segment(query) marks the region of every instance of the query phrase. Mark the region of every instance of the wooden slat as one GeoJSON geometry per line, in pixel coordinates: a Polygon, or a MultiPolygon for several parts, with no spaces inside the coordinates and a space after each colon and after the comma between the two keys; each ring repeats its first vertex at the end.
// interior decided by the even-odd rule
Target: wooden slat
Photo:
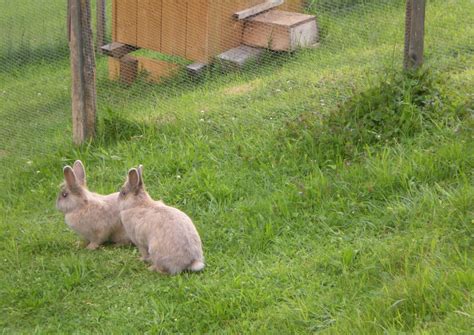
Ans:
{"type": "Polygon", "coordinates": [[[268,0],[265,2],[257,5],[240,11],[233,14],[233,17],[240,20],[245,19],[251,16],[259,14],[263,12],[271,9],[280,5],[284,3],[284,0],[268,0]]]}
{"type": "Polygon", "coordinates": [[[96,5],[96,44],[97,52],[102,54],[102,50],[101,47],[106,44],[105,43],[106,25],[106,21],[105,0],[97,0],[96,5]]]}
{"type": "Polygon", "coordinates": [[[297,25],[300,25],[307,22],[315,20],[315,16],[311,15],[304,14],[292,12],[277,10],[272,10],[257,16],[248,19],[248,22],[256,22],[269,25],[274,25],[286,27],[290,28],[297,25]]]}
{"type": "Polygon", "coordinates": [[[209,7],[208,14],[209,12],[208,29],[208,50],[210,56],[219,54],[219,50],[220,30],[220,19],[221,7],[223,6],[215,1],[209,2],[209,7]]]}
{"type": "Polygon", "coordinates": [[[186,58],[198,62],[207,63],[209,59],[208,44],[209,22],[209,0],[190,0],[188,3],[187,14],[186,49],[186,58]]]}
{"type": "Polygon", "coordinates": [[[113,25],[114,37],[114,41],[135,46],[137,45],[137,0],[115,0],[114,3],[114,20],[113,25]]]}
{"type": "MultiPolygon", "coordinates": [[[[116,41],[117,23],[117,0],[112,0],[112,37],[112,41],[116,41]]],[[[67,0],[69,1],[71,0],[67,0]]]]}
{"type": "Polygon", "coordinates": [[[208,65],[209,64],[201,63],[194,63],[187,66],[186,67],[187,74],[193,77],[195,77],[199,76],[204,73],[208,65]]]}
{"type": "Polygon", "coordinates": [[[115,58],[120,58],[133,51],[137,50],[137,47],[132,46],[125,44],[117,42],[112,42],[112,43],[105,45],[101,47],[101,51],[106,55],[115,58]]]}
{"type": "Polygon", "coordinates": [[[154,50],[160,52],[161,50],[161,39],[162,17],[162,0],[138,0],[137,12],[138,16],[137,25],[137,45],[143,48],[154,50]]]}
{"type": "Polygon", "coordinates": [[[162,0],[162,23],[161,46],[161,52],[171,55],[186,57],[186,24],[187,2],[186,0],[162,0]]]}
{"type": "Polygon", "coordinates": [[[241,45],[241,46],[231,49],[217,56],[217,58],[223,67],[228,70],[238,69],[242,68],[246,64],[251,61],[257,60],[263,53],[264,49],[258,48],[254,48],[249,46],[241,45]]]}

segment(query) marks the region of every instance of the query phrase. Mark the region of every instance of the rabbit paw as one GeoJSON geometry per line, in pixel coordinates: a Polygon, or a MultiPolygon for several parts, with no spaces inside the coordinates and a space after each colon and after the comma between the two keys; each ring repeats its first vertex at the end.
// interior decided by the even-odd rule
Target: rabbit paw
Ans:
{"type": "Polygon", "coordinates": [[[148,267],[148,270],[151,271],[157,272],[164,275],[168,275],[169,273],[162,268],[156,265],[150,265],[152,266],[148,267]]]}
{"type": "Polygon", "coordinates": [[[148,248],[139,247],[139,251],[141,255],[140,260],[143,261],[147,262],[150,261],[150,255],[147,249],[148,248]]]}
{"type": "Polygon", "coordinates": [[[99,244],[98,244],[94,242],[90,242],[87,246],[86,249],[91,250],[97,250],[95,249],[99,248],[99,244]]]}

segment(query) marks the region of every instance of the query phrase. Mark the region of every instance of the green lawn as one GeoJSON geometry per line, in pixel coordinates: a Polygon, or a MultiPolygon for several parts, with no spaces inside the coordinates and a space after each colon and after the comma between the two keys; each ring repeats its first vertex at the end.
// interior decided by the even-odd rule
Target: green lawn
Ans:
{"type": "Polygon", "coordinates": [[[156,87],[139,82],[128,88],[106,80],[106,59],[98,59],[100,133],[97,141],[76,149],[71,144],[68,59],[58,59],[51,63],[30,63],[11,72],[0,71],[0,115],[5,124],[0,131],[0,303],[2,333],[305,333],[321,332],[338,334],[403,333],[470,334],[474,326],[474,193],[473,98],[474,74],[473,31],[468,18],[474,16],[474,7],[469,0],[429,2],[427,14],[426,64],[429,76],[391,74],[400,69],[403,40],[403,6],[370,5],[353,8],[348,14],[328,13],[320,18],[325,38],[320,49],[270,57],[260,66],[235,74],[212,73],[199,83],[177,79],[156,87]],[[77,245],[79,238],[68,229],[54,204],[62,177],[62,166],[79,158],[85,163],[91,190],[105,193],[117,191],[130,167],[144,163],[144,178],[151,195],[185,211],[192,217],[202,237],[207,266],[203,273],[165,277],[148,271],[134,248],[104,247],[94,253],[77,245]]]}

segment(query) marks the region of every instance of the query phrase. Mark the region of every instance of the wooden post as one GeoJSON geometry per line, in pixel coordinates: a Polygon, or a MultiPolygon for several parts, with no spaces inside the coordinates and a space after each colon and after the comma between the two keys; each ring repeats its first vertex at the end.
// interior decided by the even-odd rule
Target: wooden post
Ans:
{"type": "Polygon", "coordinates": [[[103,53],[101,47],[105,45],[105,41],[106,21],[105,4],[105,0],[97,0],[96,7],[96,49],[98,53],[103,53]]]}
{"type": "Polygon", "coordinates": [[[425,16],[426,0],[407,0],[406,9],[405,36],[404,65],[405,70],[418,68],[422,65],[423,61],[424,37],[424,28],[425,16]]]}
{"type": "Polygon", "coordinates": [[[96,98],[95,75],[95,60],[90,15],[90,4],[89,0],[69,0],[70,40],[69,39],[72,79],[72,111],[73,133],[73,142],[76,144],[81,144],[85,141],[95,136],[96,126],[96,98]]]}

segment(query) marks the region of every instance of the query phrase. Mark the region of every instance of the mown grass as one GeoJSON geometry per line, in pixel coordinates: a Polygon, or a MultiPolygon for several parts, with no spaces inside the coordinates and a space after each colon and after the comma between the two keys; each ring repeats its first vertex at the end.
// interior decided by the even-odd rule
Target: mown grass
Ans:
{"type": "MultiPolygon", "coordinates": [[[[470,333],[473,326],[473,191],[472,53],[466,52],[427,58],[428,72],[403,75],[397,72],[400,62],[393,62],[393,53],[401,47],[390,36],[402,37],[396,26],[404,21],[402,13],[396,8],[383,21],[379,11],[366,13],[377,28],[365,45],[361,38],[337,53],[335,43],[327,39],[328,49],[302,52],[289,57],[272,58],[260,68],[239,74],[216,75],[197,83],[172,82],[155,87],[139,83],[129,88],[100,80],[100,133],[97,141],[81,148],[71,148],[69,119],[57,119],[56,125],[48,126],[44,115],[32,113],[32,122],[43,121],[48,133],[35,133],[35,126],[16,117],[26,104],[39,111],[55,106],[50,115],[64,115],[67,107],[67,64],[34,65],[6,78],[7,93],[15,95],[1,115],[8,115],[13,141],[5,141],[0,184],[0,280],[0,326],[4,333],[316,333],[470,333]],[[54,204],[63,166],[78,158],[85,162],[91,189],[104,193],[116,192],[129,167],[144,163],[147,188],[152,195],[187,212],[194,220],[204,242],[207,267],[202,274],[165,277],[147,271],[134,248],[105,247],[94,253],[77,246],[78,239],[65,225],[54,204]],[[39,93],[46,95],[45,102],[29,99],[39,93]],[[15,151],[16,143],[32,147],[15,151]],[[39,91],[37,75],[45,85],[39,91]],[[382,139],[387,130],[398,130],[382,139]]],[[[437,2],[429,8],[443,30],[460,30],[451,18],[471,9],[468,2],[461,2],[464,8],[451,7],[449,2],[437,2]],[[438,13],[451,9],[445,17],[438,13]]],[[[469,39],[468,25],[458,39],[439,41],[438,45],[449,51],[469,39]]],[[[357,34],[366,28],[360,15],[341,18],[357,34]]],[[[99,60],[99,79],[105,76],[105,64],[99,60]]]]}

